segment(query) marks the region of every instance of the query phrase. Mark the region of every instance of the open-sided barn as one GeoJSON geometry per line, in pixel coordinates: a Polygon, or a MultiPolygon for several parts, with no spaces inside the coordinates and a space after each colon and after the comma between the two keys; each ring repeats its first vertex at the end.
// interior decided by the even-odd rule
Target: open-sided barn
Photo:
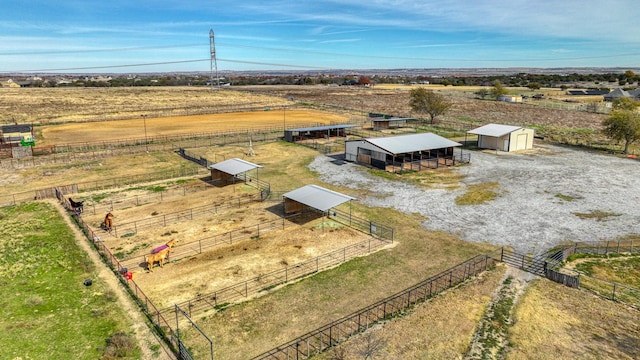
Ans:
{"type": "Polygon", "coordinates": [[[534,130],[533,129],[516,126],[497,124],[488,124],[472,130],[468,131],[469,134],[474,134],[478,136],[478,148],[492,149],[509,152],[533,149],[534,130]]]}
{"type": "Polygon", "coordinates": [[[237,158],[233,158],[221,162],[210,165],[211,177],[212,182],[231,183],[235,182],[238,176],[252,170],[261,168],[262,166],[237,158]]]}
{"type": "Polygon", "coordinates": [[[326,212],[332,208],[336,207],[342,204],[355,199],[353,197],[337,192],[315,185],[307,185],[284,194],[283,195],[285,214],[289,214],[302,211],[306,208],[311,208],[322,212],[326,212]]]}
{"type": "Polygon", "coordinates": [[[289,142],[294,142],[311,139],[319,139],[335,137],[346,137],[345,129],[358,126],[354,124],[337,124],[331,125],[304,128],[286,129],[284,132],[284,139],[289,142]]]}
{"type": "Polygon", "coordinates": [[[461,149],[459,157],[454,154],[454,149],[462,144],[431,133],[418,133],[420,134],[402,135],[398,136],[346,141],[345,160],[365,164],[391,172],[410,170],[418,171],[428,168],[436,168],[442,165],[455,165],[457,161],[468,162],[469,154],[463,155],[461,149]]]}
{"type": "Polygon", "coordinates": [[[374,117],[370,118],[372,125],[372,130],[381,130],[393,128],[397,128],[405,126],[409,123],[418,121],[416,119],[412,118],[388,117],[374,117]]]}

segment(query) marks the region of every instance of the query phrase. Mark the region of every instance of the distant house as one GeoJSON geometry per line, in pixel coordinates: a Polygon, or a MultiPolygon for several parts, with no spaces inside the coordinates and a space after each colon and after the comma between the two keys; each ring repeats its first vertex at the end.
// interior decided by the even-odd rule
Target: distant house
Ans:
{"type": "Polygon", "coordinates": [[[492,149],[509,152],[532,149],[533,148],[534,130],[532,129],[516,126],[497,124],[488,124],[472,130],[468,131],[469,134],[474,134],[478,136],[478,148],[492,149]]]}
{"type": "Polygon", "coordinates": [[[521,103],[523,100],[522,96],[518,95],[500,95],[497,100],[500,101],[502,101],[514,103],[521,103]]]}
{"type": "Polygon", "coordinates": [[[601,95],[605,95],[609,93],[611,91],[607,90],[589,89],[585,90],[569,90],[566,92],[570,95],[575,96],[586,96],[601,95]]]}
{"type": "Polygon", "coordinates": [[[633,98],[636,99],[640,98],[640,88],[636,88],[636,89],[628,91],[629,95],[633,98]]]}
{"type": "Polygon", "coordinates": [[[0,87],[5,88],[18,88],[22,86],[17,82],[16,82],[11,79],[9,79],[5,81],[0,81],[0,87]]]}
{"type": "Polygon", "coordinates": [[[605,101],[612,101],[616,99],[623,98],[630,98],[632,97],[630,93],[626,91],[619,88],[618,88],[603,96],[605,101]]]}

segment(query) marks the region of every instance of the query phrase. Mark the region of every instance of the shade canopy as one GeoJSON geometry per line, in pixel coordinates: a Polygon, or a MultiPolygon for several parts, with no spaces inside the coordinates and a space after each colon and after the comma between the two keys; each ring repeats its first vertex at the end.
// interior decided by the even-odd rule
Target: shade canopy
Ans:
{"type": "Polygon", "coordinates": [[[315,185],[307,185],[284,194],[283,197],[322,211],[326,211],[341,204],[355,199],[353,197],[343,194],[315,185]]]}
{"type": "Polygon", "coordinates": [[[213,171],[214,169],[228,174],[235,175],[239,174],[244,173],[257,168],[261,168],[262,166],[248,162],[244,160],[237,158],[233,158],[209,166],[213,171]]]}

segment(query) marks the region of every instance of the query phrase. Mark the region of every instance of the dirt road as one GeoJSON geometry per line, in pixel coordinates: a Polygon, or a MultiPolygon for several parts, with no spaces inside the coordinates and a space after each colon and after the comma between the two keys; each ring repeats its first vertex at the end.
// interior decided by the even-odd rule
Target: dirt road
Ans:
{"type": "Polygon", "coordinates": [[[49,202],[56,208],[69,227],[74,232],[77,243],[89,256],[95,265],[98,272],[99,281],[104,282],[117,296],[121,307],[130,317],[131,322],[134,324],[132,329],[142,353],[142,358],[147,359],[170,360],[174,360],[175,356],[171,352],[164,343],[157,335],[150,330],[145,319],[136,305],[129,296],[114,274],[102,261],[97,253],[90,247],[81,231],[71,221],[65,209],[57,201],[51,200],[49,202]],[[154,345],[160,345],[160,350],[156,353],[149,348],[154,345]]]}

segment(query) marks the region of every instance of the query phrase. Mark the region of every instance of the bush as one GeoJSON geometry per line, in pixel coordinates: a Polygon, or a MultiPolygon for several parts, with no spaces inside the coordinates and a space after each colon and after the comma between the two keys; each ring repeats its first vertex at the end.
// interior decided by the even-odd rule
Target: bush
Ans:
{"type": "Polygon", "coordinates": [[[107,339],[107,345],[101,360],[117,359],[120,358],[125,358],[131,356],[134,352],[136,347],[135,343],[128,334],[118,332],[113,335],[107,339]]]}

